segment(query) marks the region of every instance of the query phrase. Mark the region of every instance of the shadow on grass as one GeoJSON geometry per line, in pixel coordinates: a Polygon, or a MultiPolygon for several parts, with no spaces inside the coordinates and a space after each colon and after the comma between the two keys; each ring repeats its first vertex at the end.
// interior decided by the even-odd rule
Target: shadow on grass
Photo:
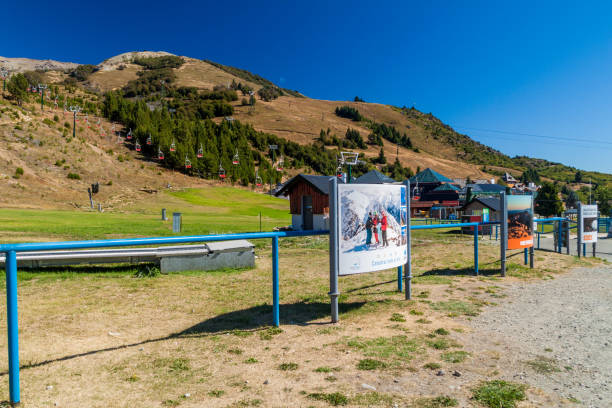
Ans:
{"type": "MultiPolygon", "coordinates": [[[[271,325],[272,315],[272,305],[260,305],[245,309],[227,313],[205,320],[182,331],[164,336],[126,344],[67,355],[34,363],[20,365],[20,369],[26,369],[39,367],[59,362],[101,353],[136,347],[151,343],[175,339],[205,337],[221,334],[234,334],[239,336],[248,332],[254,332],[267,329],[271,325]]],[[[330,323],[313,321],[330,315],[330,304],[319,302],[307,303],[303,302],[281,305],[280,312],[281,325],[286,324],[308,325],[313,324],[325,325],[330,323]]],[[[345,302],[339,304],[339,312],[343,314],[361,308],[367,302],[345,302]]],[[[8,371],[0,372],[0,377],[7,375],[8,371]]]]}

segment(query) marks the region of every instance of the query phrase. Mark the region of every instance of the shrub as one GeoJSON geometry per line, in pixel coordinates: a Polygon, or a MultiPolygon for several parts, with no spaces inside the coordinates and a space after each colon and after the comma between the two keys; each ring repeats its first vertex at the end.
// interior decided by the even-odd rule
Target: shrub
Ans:
{"type": "Polygon", "coordinates": [[[279,97],[283,95],[283,92],[278,87],[266,85],[258,90],[257,93],[260,97],[264,101],[268,102],[279,97]]]}
{"type": "Polygon", "coordinates": [[[362,115],[360,114],[358,110],[349,106],[344,106],[340,107],[336,107],[335,112],[337,116],[350,119],[354,121],[360,121],[364,119],[362,115]]]}
{"type": "Polygon", "coordinates": [[[291,362],[289,363],[283,363],[278,366],[279,370],[284,371],[293,371],[297,370],[299,364],[291,362]]]}
{"type": "Polygon", "coordinates": [[[325,401],[333,406],[348,405],[348,397],[338,392],[334,393],[314,393],[308,394],[308,398],[320,401],[325,401]]]}
{"type": "Polygon", "coordinates": [[[357,367],[358,369],[363,370],[373,370],[386,368],[386,364],[383,362],[378,360],[372,359],[363,359],[358,362],[357,367]]]}
{"type": "Polygon", "coordinates": [[[494,380],[483,383],[473,390],[473,398],[484,405],[491,408],[512,408],[516,407],[516,402],[521,401],[525,399],[525,385],[508,382],[501,380],[494,380]]]}
{"type": "Polygon", "coordinates": [[[169,68],[177,68],[181,66],[184,62],[183,58],[176,56],[159,56],[157,57],[140,57],[134,58],[132,62],[135,64],[142,66],[146,69],[152,70],[156,69],[169,68]]]}
{"type": "Polygon", "coordinates": [[[56,113],[56,115],[54,115],[53,120],[54,122],[58,123],[59,121],[59,117],[56,113]]]}
{"type": "Polygon", "coordinates": [[[81,180],[81,176],[79,174],[73,173],[68,173],[67,177],[68,179],[77,180],[81,180]]]}

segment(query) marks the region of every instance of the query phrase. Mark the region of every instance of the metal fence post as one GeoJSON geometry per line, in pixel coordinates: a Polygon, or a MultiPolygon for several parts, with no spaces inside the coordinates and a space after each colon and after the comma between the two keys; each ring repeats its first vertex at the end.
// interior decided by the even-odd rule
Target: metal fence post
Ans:
{"type": "Polygon", "coordinates": [[[528,263],[528,248],[524,248],[524,265],[527,265],[528,263]]]}
{"type": "Polygon", "coordinates": [[[529,249],[529,264],[531,269],[535,268],[534,267],[534,249],[532,245],[529,249]]]}
{"type": "Polygon", "coordinates": [[[403,282],[402,284],[403,276],[403,267],[400,265],[397,269],[397,278],[398,292],[402,292],[403,290],[403,282]]]}
{"type": "Polygon", "coordinates": [[[566,245],[566,254],[569,255],[570,253],[570,226],[569,221],[564,221],[565,227],[566,245]]]}
{"type": "Polygon", "coordinates": [[[411,297],[411,280],[412,276],[411,253],[411,206],[410,183],[408,179],[404,183],[406,187],[407,214],[407,226],[406,224],[407,232],[407,263],[405,267],[405,299],[410,301],[411,297]]]}
{"type": "Polygon", "coordinates": [[[280,323],[279,310],[279,251],[278,236],[272,237],[272,261],[273,283],[273,316],[274,326],[279,327],[280,323]]]}
{"type": "Polygon", "coordinates": [[[329,181],[329,203],[330,225],[330,236],[329,240],[330,258],[330,292],[329,292],[331,307],[331,323],[337,323],[339,319],[338,314],[338,298],[339,294],[338,287],[338,281],[339,263],[338,254],[339,250],[338,223],[338,190],[337,177],[331,177],[329,181]]]}
{"type": "Polygon", "coordinates": [[[582,238],[581,233],[583,228],[582,225],[582,206],[581,202],[578,202],[577,221],[577,255],[579,259],[581,257],[582,247],[582,238]]]}
{"type": "Polygon", "coordinates": [[[479,271],[478,248],[478,237],[479,237],[478,233],[479,225],[475,225],[474,228],[474,270],[476,275],[479,275],[479,271]]]}
{"type": "Polygon", "coordinates": [[[19,372],[20,368],[19,361],[18,328],[18,317],[17,278],[17,263],[15,250],[6,252],[6,282],[7,304],[8,351],[9,363],[9,391],[11,404],[18,404],[20,401],[20,385],[19,372]]]}
{"type": "Polygon", "coordinates": [[[500,258],[501,276],[505,278],[506,272],[506,260],[507,228],[507,209],[506,205],[505,192],[500,192],[501,223],[500,224],[500,258]]]}

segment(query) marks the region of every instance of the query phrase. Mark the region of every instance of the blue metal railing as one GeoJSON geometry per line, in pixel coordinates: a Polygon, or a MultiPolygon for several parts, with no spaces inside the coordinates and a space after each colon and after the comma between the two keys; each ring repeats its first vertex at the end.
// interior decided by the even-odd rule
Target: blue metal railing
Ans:
{"type": "Polygon", "coordinates": [[[329,231],[280,231],[276,232],[263,232],[191,236],[142,238],[55,242],[8,244],[0,244],[0,253],[5,253],[7,305],[7,319],[9,358],[9,383],[10,403],[15,404],[20,402],[19,371],[17,289],[17,252],[78,249],[93,248],[104,248],[126,246],[157,245],[220,241],[246,239],[272,239],[273,309],[273,324],[279,327],[279,268],[278,257],[279,251],[278,238],[283,237],[298,237],[329,234],[329,231]]]}
{"type": "MultiPolygon", "coordinates": [[[[0,253],[6,253],[7,323],[8,335],[9,383],[10,403],[15,404],[20,402],[18,335],[17,284],[17,252],[119,247],[126,246],[158,245],[221,241],[245,239],[272,239],[272,247],[273,324],[279,327],[279,238],[321,235],[328,235],[329,231],[320,230],[316,231],[294,231],[262,232],[191,236],[100,240],[56,242],[5,244],[0,244],[0,253]]],[[[417,225],[411,226],[410,230],[439,229],[446,228],[473,227],[474,243],[474,272],[478,275],[478,247],[479,225],[499,224],[495,222],[487,223],[470,222],[464,223],[417,225]]],[[[398,267],[398,290],[402,292],[402,267],[398,267]]],[[[407,276],[409,284],[411,277],[407,276]]]]}

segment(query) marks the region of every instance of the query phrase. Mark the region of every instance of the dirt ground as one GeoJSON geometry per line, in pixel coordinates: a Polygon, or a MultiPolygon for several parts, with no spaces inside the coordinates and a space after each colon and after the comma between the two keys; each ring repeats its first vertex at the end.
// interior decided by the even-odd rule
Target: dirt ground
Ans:
{"type": "MultiPolygon", "coordinates": [[[[396,270],[341,278],[340,324],[329,324],[327,241],[321,237],[281,241],[281,331],[271,327],[270,245],[258,246],[257,268],[250,270],[164,275],[137,279],[130,270],[35,273],[21,274],[19,285],[20,342],[22,398],[24,406],[41,407],[248,407],[330,407],[329,395],[343,396],[347,406],[428,407],[434,397],[448,396],[457,400],[458,406],[473,406],[472,389],[484,380],[497,379],[516,381],[517,367],[504,364],[504,352],[492,349],[488,338],[479,336],[470,321],[505,298],[506,284],[535,282],[552,278],[572,267],[597,263],[551,253],[538,252],[534,271],[516,263],[520,256],[512,256],[507,278],[500,279],[495,261],[498,247],[486,238],[481,241],[481,276],[472,276],[470,237],[415,236],[413,300],[407,302],[397,290],[396,270]]],[[[563,393],[546,392],[526,381],[518,380],[530,386],[521,407],[574,406],[563,393]]],[[[8,398],[7,359],[0,363],[2,398],[8,398]]],[[[1,337],[0,355],[6,355],[6,336],[1,337]]],[[[6,334],[6,319],[1,316],[0,330],[6,334]]]]}

